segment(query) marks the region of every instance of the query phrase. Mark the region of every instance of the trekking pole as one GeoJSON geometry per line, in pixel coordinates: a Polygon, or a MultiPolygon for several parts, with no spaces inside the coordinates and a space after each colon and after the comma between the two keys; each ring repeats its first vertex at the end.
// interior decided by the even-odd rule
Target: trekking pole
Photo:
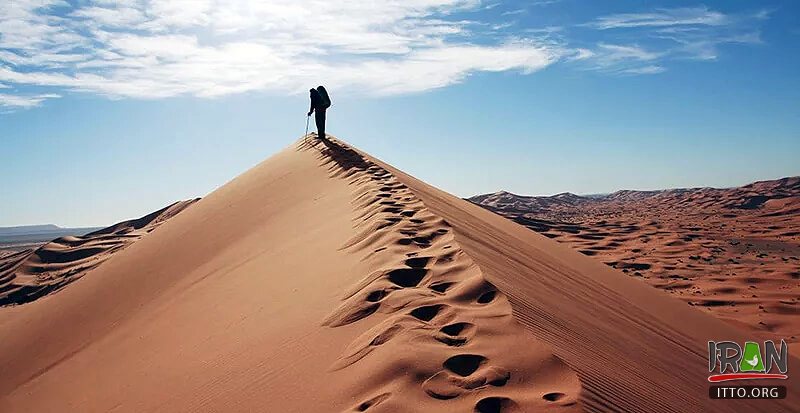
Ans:
{"type": "Polygon", "coordinates": [[[310,116],[307,116],[306,128],[305,131],[304,140],[308,140],[307,139],[309,124],[310,116]]]}

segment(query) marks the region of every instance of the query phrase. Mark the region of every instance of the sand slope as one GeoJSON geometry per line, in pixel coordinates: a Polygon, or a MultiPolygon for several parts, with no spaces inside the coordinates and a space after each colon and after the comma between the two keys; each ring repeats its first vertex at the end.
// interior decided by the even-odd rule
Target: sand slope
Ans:
{"type": "Polygon", "coordinates": [[[0,306],[27,303],[52,293],[83,276],[90,270],[96,267],[116,253],[153,230],[168,219],[174,216],[197,200],[189,200],[174,203],[162,209],[135,220],[124,221],[109,227],[92,232],[82,236],[68,236],[60,237],[37,248],[0,255],[0,306]]]}
{"type": "MultiPolygon", "coordinates": [[[[0,371],[0,411],[156,411],[395,412],[416,411],[515,412],[542,411],[728,411],[749,406],[754,411],[789,411],[790,402],[713,402],[706,399],[705,339],[743,340],[743,333],[561,245],[467,202],[443,193],[344,145],[312,141],[291,146],[207,196],[57,295],[0,311],[0,371]]],[[[790,398],[797,398],[795,380],[790,380],[790,398]]]]}
{"type": "Polygon", "coordinates": [[[655,191],[620,191],[606,196],[590,198],[564,194],[548,197],[525,197],[503,192],[473,197],[472,201],[545,235],[554,238],[631,276],[663,290],[719,318],[746,329],[755,337],[767,339],[784,339],[793,343],[800,341],[800,189],[800,176],[724,189],[702,188],[655,191]]]}

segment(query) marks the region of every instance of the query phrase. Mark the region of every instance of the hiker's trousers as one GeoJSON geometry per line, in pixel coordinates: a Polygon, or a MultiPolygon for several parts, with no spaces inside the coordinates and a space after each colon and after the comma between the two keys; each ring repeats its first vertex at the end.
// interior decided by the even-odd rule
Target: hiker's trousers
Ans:
{"type": "Polygon", "coordinates": [[[318,136],[321,138],[325,138],[325,131],[326,113],[326,109],[315,109],[315,120],[318,136]]]}

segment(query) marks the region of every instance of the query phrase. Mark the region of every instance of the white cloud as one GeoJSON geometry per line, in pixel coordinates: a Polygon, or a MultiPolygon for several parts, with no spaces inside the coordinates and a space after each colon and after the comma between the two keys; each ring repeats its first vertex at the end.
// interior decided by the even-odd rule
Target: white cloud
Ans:
{"type": "Polygon", "coordinates": [[[19,108],[25,109],[39,106],[44,100],[55,98],[59,98],[60,96],[56,94],[45,94],[29,96],[12,95],[0,93],[0,107],[10,108],[14,109],[19,108]]]}
{"type": "Polygon", "coordinates": [[[717,26],[727,24],[729,18],[725,14],[711,10],[704,7],[665,9],[658,9],[657,11],[648,13],[623,13],[600,17],[587,25],[601,30],[625,28],[678,26],[685,25],[704,25],[717,26]]]}
{"type": "Polygon", "coordinates": [[[568,59],[577,61],[589,59],[595,56],[597,54],[591,50],[584,48],[577,48],[574,52],[568,59]]]}
{"type": "MultiPolygon", "coordinates": [[[[252,91],[287,93],[305,91],[308,84],[326,83],[334,88],[348,88],[358,93],[388,95],[423,91],[460,82],[474,72],[518,70],[529,74],[556,61],[563,52],[553,43],[490,37],[491,27],[476,22],[450,18],[453,13],[480,9],[480,0],[385,0],[377,2],[306,0],[87,0],[75,6],[59,0],[15,0],[12,6],[0,4],[0,81],[18,86],[27,85],[121,97],[158,98],[182,95],[209,97],[252,91]],[[483,34],[480,44],[470,40],[483,34]]],[[[19,97],[18,107],[35,106],[49,95],[19,97]]]]}
{"type": "Polygon", "coordinates": [[[638,13],[623,13],[599,17],[592,22],[580,25],[597,30],[605,35],[606,43],[600,43],[591,51],[592,55],[583,54],[585,61],[592,63],[587,67],[613,73],[632,74],[654,74],[666,71],[665,62],[669,60],[682,59],[711,61],[718,58],[720,45],[733,43],[744,44],[760,44],[759,23],[769,17],[770,11],[761,10],[753,13],[727,14],[702,6],[690,8],[658,9],[654,12],[638,13]],[[648,51],[637,45],[627,46],[607,44],[619,41],[629,41],[632,37],[648,45],[648,51]],[[657,60],[661,64],[652,64],[657,60]]]}
{"type": "Polygon", "coordinates": [[[676,44],[672,48],[672,52],[676,57],[680,57],[697,60],[715,60],[719,55],[719,46],[723,44],[757,44],[761,43],[760,33],[756,30],[752,31],[736,30],[731,30],[723,32],[711,33],[701,30],[696,30],[684,28],[671,28],[667,29],[659,30],[652,36],[657,38],[664,39],[674,42],[676,44]]]}
{"type": "Polygon", "coordinates": [[[584,61],[588,64],[587,68],[601,71],[609,73],[626,74],[652,74],[664,72],[664,68],[652,63],[663,57],[662,53],[650,51],[638,45],[625,45],[601,43],[594,50],[582,49],[578,50],[577,54],[573,55],[571,59],[584,61]]]}
{"type": "Polygon", "coordinates": [[[471,73],[476,71],[497,72],[518,69],[525,73],[530,73],[544,68],[559,58],[559,52],[522,42],[493,47],[473,46],[465,46],[428,49],[413,53],[406,59],[396,62],[377,60],[365,63],[359,70],[367,79],[380,79],[391,78],[385,84],[375,90],[378,94],[392,94],[410,91],[421,91],[445,86],[462,80],[471,73]]]}
{"type": "Polygon", "coordinates": [[[528,0],[530,1],[529,5],[534,6],[546,6],[558,3],[559,3],[563,0],[528,0]]]}
{"type": "Polygon", "coordinates": [[[650,65],[646,66],[638,67],[626,69],[622,69],[619,73],[628,74],[633,74],[637,75],[648,74],[656,74],[664,72],[666,70],[664,67],[656,65],[650,65]]]}
{"type": "Polygon", "coordinates": [[[643,61],[654,60],[661,56],[659,53],[648,51],[636,45],[619,45],[602,43],[598,45],[600,50],[605,52],[600,54],[602,59],[611,63],[623,60],[636,60],[643,61]]]}
{"type": "Polygon", "coordinates": [[[92,6],[79,9],[71,13],[70,16],[78,18],[85,18],[88,25],[103,26],[116,28],[135,27],[140,24],[148,20],[141,10],[134,7],[117,6],[113,8],[92,6]]]}
{"type": "MultiPolygon", "coordinates": [[[[682,58],[713,61],[718,55],[718,45],[725,43],[755,43],[761,40],[753,23],[768,18],[768,12],[734,16],[701,7],[603,16],[580,27],[604,36],[590,44],[570,47],[569,30],[559,26],[540,28],[519,28],[515,35],[502,34],[512,31],[509,24],[466,19],[464,13],[495,8],[499,3],[482,5],[480,0],[397,0],[332,2],[328,0],[84,0],[68,2],[61,0],[0,0],[0,81],[12,87],[4,99],[3,106],[33,107],[55,93],[19,97],[14,106],[10,97],[29,85],[59,93],[80,92],[107,96],[153,99],[182,95],[210,97],[246,92],[295,93],[306,91],[309,84],[321,84],[359,94],[382,95],[420,92],[461,82],[473,73],[506,71],[535,72],[559,60],[611,74],[653,74],[665,71],[667,59],[682,58]],[[631,37],[614,38],[625,31],[636,31],[637,44],[631,44],[631,37]]],[[[553,4],[558,0],[539,0],[526,6],[553,4]]]]}
{"type": "Polygon", "coordinates": [[[0,50],[0,61],[8,63],[14,66],[30,66],[53,67],[62,67],[68,64],[88,60],[90,56],[78,53],[36,53],[28,51],[20,51],[19,54],[5,50],[0,50]]]}

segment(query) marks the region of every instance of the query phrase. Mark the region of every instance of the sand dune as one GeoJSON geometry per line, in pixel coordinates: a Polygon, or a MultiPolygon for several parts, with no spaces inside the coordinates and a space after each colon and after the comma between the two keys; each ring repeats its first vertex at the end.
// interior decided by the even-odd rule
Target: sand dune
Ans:
{"type": "Polygon", "coordinates": [[[409,188],[385,169],[356,152],[335,143],[325,142],[321,153],[332,175],[345,179],[354,190],[355,236],[345,243],[345,248],[377,269],[361,280],[343,295],[343,303],[326,318],[323,326],[342,327],[379,314],[379,322],[350,343],[331,368],[358,375],[357,397],[364,400],[350,411],[407,411],[411,406],[418,411],[473,411],[483,412],[539,410],[554,406],[578,408],[579,383],[576,375],[513,319],[511,307],[504,294],[486,280],[481,270],[462,250],[447,222],[427,209],[409,188]]]}
{"type": "Polygon", "coordinates": [[[741,187],[724,189],[703,188],[656,191],[621,191],[605,196],[592,198],[573,196],[565,204],[563,195],[548,197],[523,197],[504,192],[475,197],[471,200],[544,235],[556,239],[629,275],[662,289],[719,318],[747,329],[756,337],[767,339],[784,339],[795,344],[800,340],[800,189],[800,176],[777,180],[758,182],[741,187]]]}
{"type": "Polygon", "coordinates": [[[106,411],[431,412],[629,411],[652,412],[725,411],[789,411],[797,396],[795,378],[784,383],[790,388],[788,401],[714,401],[707,399],[706,339],[745,340],[746,334],[600,263],[485,210],[429,186],[338,141],[324,142],[311,139],[290,146],[201,200],[84,277],[46,300],[0,309],[0,369],[0,411],[106,411]]]}
{"type": "Polygon", "coordinates": [[[197,200],[178,202],[138,219],[123,222],[80,236],[68,236],[60,237],[40,247],[0,255],[0,306],[27,303],[52,293],[75,281],[122,249],[139,239],[197,200]]]}

